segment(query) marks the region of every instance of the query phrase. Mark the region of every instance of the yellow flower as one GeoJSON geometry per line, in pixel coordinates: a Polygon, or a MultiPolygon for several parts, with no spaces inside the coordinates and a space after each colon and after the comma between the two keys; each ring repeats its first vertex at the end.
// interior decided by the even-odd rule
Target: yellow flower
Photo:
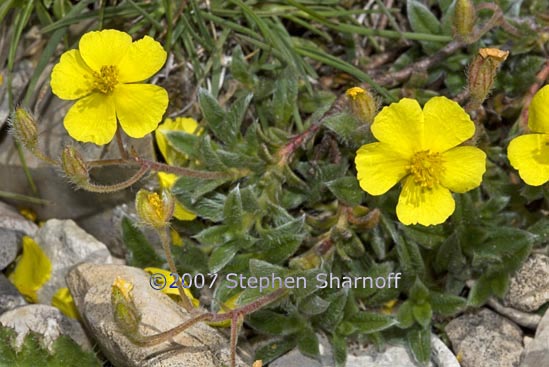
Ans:
{"type": "MultiPolygon", "coordinates": [[[[173,216],[179,220],[186,221],[191,221],[195,219],[196,215],[188,210],[175,199],[175,205],[174,209],[173,216]]],[[[171,189],[178,178],[178,176],[174,174],[162,172],[157,173],[161,188],[167,190],[171,191],[171,189]]]]}
{"type": "Polygon", "coordinates": [[[166,118],[163,123],[159,125],[155,132],[155,136],[158,147],[161,153],[168,164],[172,165],[176,164],[178,160],[186,160],[186,157],[181,153],[171,148],[170,144],[166,136],[170,131],[179,131],[195,135],[201,135],[203,131],[199,129],[197,121],[192,118],[182,117],[178,117],[174,120],[166,118]]]}
{"type": "Polygon", "coordinates": [[[21,294],[25,296],[34,303],[38,302],[37,291],[51,278],[51,263],[49,259],[45,254],[37,243],[30,237],[24,236],[22,241],[23,253],[16,266],[15,270],[9,275],[9,280],[14,284],[21,294]]]}
{"type": "Polygon", "coordinates": [[[454,212],[455,204],[451,192],[463,193],[479,186],[485,171],[486,155],[480,149],[470,146],[457,146],[474,135],[475,126],[465,111],[456,103],[444,97],[435,97],[426,102],[423,111],[416,100],[405,98],[384,108],[376,117],[371,127],[372,133],[379,142],[364,145],[359,149],[355,160],[360,187],[372,195],[382,195],[402,179],[402,188],[396,210],[399,220],[406,225],[413,224],[433,225],[442,223],[454,212]]]}
{"type": "Polygon", "coordinates": [[[534,134],[527,134],[514,138],[510,143],[508,147],[508,157],[512,166],[519,171],[519,175],[528,185],[539,186],[549,181],[549,85],[546,85],[537,92],[533,98],[529,108],[528,127],[534,134]]]}
{"type": "MultiPolygon", "coordinates": [[[[162,288],[162,292],[166,294],[171,295],[179,296],[179,291],[175,283],[176,279],[171,276],[171,272],[160,268],[148,267],[144,269],[147,273],[151,274],[155,274],[159,273],[163,275],[166,280],[168,284],[162,288]]],[[[192,303],[195,308],[199,306],[199,300],[194,297],[191,292],[188,288],[184,288],[184,293],[187,297],[192,303]]],[[[189,286],[188,285],[185,281],[185,285],[189,286]]]]}
{"type": "Polygon", "coordinates": [[[78,309],[77,309],[72,296],[68,288],[64,286],[63,288],[59,288],[52,298],[51,305],[59,309],[65,315],[74,319],[78,319],[79,317],[78,309]]]}
{"type": "Polygon", "coordinates": [[[156,129],[168,105],[168,95],[165,89],[155,85],[139,83],[154,75],[165,63],[166,53],[160,44],[148,36],[134,42],[129,34],[115,30],[92,31],[83,35],[79,43],[79,49],[65,52],[53,69],[51,76],[51,85],[53,93],[63,100],[77,100],[64,118],[64,125],[70,136],[79,141],[90,142],[100,145],[109,143],[115,135],[118,120],[122,128],[130,137],[140,138],[156,129]]]}

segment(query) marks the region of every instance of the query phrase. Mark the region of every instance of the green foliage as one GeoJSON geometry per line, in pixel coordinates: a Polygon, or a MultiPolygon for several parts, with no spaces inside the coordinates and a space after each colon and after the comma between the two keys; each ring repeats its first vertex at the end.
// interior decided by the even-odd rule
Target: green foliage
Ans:
{"type": "Polygon", "coordinates": [[[163,261],[156,253],[141,230],[139,230],[135,224],[127,217],[122,218],[122,234],[124,243],[128,251],[128,265],[142,268],[149,267],[161,267],[163,261]]]}
{"type": "Polygon", "coordinates": [[[83,351],[80,346],[67,336],[61,336],[55,340],[51,346],[51,351],[45,347],[43,338],[38,334],[31,332],[26,335],[19,349],[15,347],[15,341],[16,333],[11,329],[0,325],[0,367],[33,367],[37,366],[50,367],[98,367],[102,364],[97,358],[94,353],[83,351]]]}

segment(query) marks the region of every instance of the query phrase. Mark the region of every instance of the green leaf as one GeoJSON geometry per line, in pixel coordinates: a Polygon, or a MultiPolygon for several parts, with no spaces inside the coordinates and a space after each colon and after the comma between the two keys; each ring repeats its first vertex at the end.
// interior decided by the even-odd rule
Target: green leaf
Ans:
{"type": "Polygon", "coordinates": [[[274,265],[268,262],[256,259],[251,259],[249,262],[250,273],[257,278],[262,277],[269,277],[273,276],[284,277],[286,276],[287,272],[286,268],[280,266],[274,265]]]}
{"type": "Polygon", "coordinates": [[[430,226],[428,227],[416,225],[417,226],[411,226],[399,225],[400,230],[403,232],[407,239],[409,239],[415,242],[422,247],[427,249],[431,249],[441,244],[446,238],[442,226],[430,226]]]}
{"type": "Polygon", "coordinates": [[[288,352],[296,346],[296,340],[292,337],[288,337],[288,338],[277,340],[270,342],[259,349],[256,353],[254,359],[257,360],[261,360],[265,364],[270,363],[270,362],[288,352]]]}
{"type": "Polygon", "coordinates": [[[191,158],[198,159],[197,152],[197,147],[199,146],[201,137],[193,134],[189,134],[182,131],[167,131],[165,134],[169,144],[172,148],[178,152],[186,155],[191,158]]]}
{"type": "Polygon", "coordinates": [[[429,292],[428,288],[424,285],[418,277],[416,277],[415,281],[409,292],[410,299],[415,303],[421,303],[427,300],[429,296],[429,292]]]}
{"type": "Polygon", "coordinates": [[[208,135],[203,135],[197,148],[197,155],[199,160],[207,167],[212,170],[223,171],[227,171],[227,166],[223,162],[214,148],[211,140],[208,135]]]}
{"type": "Polygon", "coordinates": [[[233,103],[228,112],[226,118],[226,123],[229,127],[232,134],[226,137],[226,141],[233,144],[236,140],[236,136],[240,135],[240,128],[243,121],[249,105],[254,95],[250,93],[238,99],[233,103]]]}
{"type": "Polygon", "coordinates": [[[430,330],[420,329],[416,329],[411,331],[407,334],[408,344],[412,353],[417,361],[422,364],[426,364],[430,360],[431,352],[430,334],[430,330]]]}
{"type": "Polygon", "coordinates": [[[234,189],[230,191],[225,202],[224,209],[224,224],[230,227],[234,230],[243,230],[242,226],[243,224],[243,206],[239,186],[237,185],[234,189]]]}
{"type": "Polygon", "coordinates": [[[357,333],[364,334],[368,334],[381,331],[389,328],[398,323],[398,321],[389,316],[371,312],[360,312],[353,315],[348,319],[341,322],[336,331],[342,335],[349,335],[357,333]]]}
{"type": "Polygon", "coordinates": [[[414,242],[402,240],[397,243],[396,247],[400,265],[401,265],[403,274],[407,276],[420,275],[425,272],[425,266],[420,252],[418,246],[414,242]]]}
{"type": "Polygon", "coordinates": [[[212,273],[216,273],[222,270],[233,258],[239,249],[238,240],[230,241],[215,249],[214,249],[209,258],[208,264],[209,268],[212,273]]]}
{"type": "Polygon", "coordinates": [[[233,239],[235,235],[228,226],[223,224],[224,225],[217,225],[208,227],[203,230],[194,236],[201,244],[208,245],[217,246],[224,243],[228,242],[233,239]]]}
{"type": "Polygon", "coordinates": [[[347,345],[345,337],[337,333],[335,333],[331,339],[331,343],[334,357],[335,367],[345,367],[347,358],[347,345]]]}
{"type": "Polygon", "coordinates": [[[231,131],[231,128],[225,123],[226,113],[224,109],[219,104],[215,98],[205,89],[200,88],[198,94],[198,99],[201,110],[208,125],[208,127],[219,140],[223,142],[227,139],[234,138],[235,134],[235,131],[231,131]]]}
{"type": "Polygon", "coordinates": [[[336,196],[336,198],[346,205],[353,206],[359,205],[362,201],[363,196],[363,192],[360,188],[357,181],[356,177],[345,176],[331,181],[325,182],[326,187],[336,196]]]}
{"type": "Polygon", "coordinates": [[[307,316],[311,316],[323,313],[325,311],[326,311],[330,304],[331,303],[327,301],[315,294],[312,294],[304,299],[303,301],[299,303],[299,311],[307,316]]]}
{"type": "Polygon", "coordinates": [[[156,253],[153,248],[149,243],[144,234],[134,224],[128,217],[124,217],[121,222],[122,230],[122,237],[125,245],[128,250],[128,265],[129,265],[141,268],[150,267],[161,267],[164,262],[156,253]]]}
{"type": "Polygon", "coordinates": [[[317,336],[314,331],[311,327],[304,327],[298,335],[297,339],[297,343],[299,351],[305,355],[318,360],[320,359],[319,345],[319,341],[317,336]]]}
{"type": "Polygon", "coordinates": [[[194,177],[180,176],[172,188],[172,192],[182,204],[183,203],[187,208],[192,210],[192,207],[197,200],[199,198],[208,193],[209,193],[230,180],[230,178],[209,179],[193,178],[194,177]]]}
{"type": "Polygon", "coordinates": [[[367,136],[367,131],[364,131],[364,133],[360,133],[363,127],[358,119],[351,114],[346,112],[335,114],[325,119],[324,124],[327,128],[331,130],[340,138],[347,144],[351,143],[355,145],[359,145],[362,140],[367,136]]]}
{"type": "Polygon", "coordinates": [[[271,310],[267,310],[263,309],[253,313],[247,319],[247,324],[260,332],[272,335],[284,336],[294,334],[301,331],[301,328],[304,327],[304,322],[295,314],[287,316],[278,313],[271,310]]]}
{"type": "Polygon", "coordinates": [[[408,328],[412,326],[414,324],[415,320],[412,309],[413,305],[414,304],[410,301],[408,300],[403,303],[400,306],[397,313],[397,319],[401,328],[408,328]]]}
{"type": "Polygon", "coordinates": [[[430,302],[433,312],[446,316],[452,316],[459,312],[464,308],[466,304],[466,300],[464,298],[449,294],[444,293],[440,293],[431,291],[430,296],[430,302]]]}
{"type": "Polygon", "coordinates": [[[479,307],[486,303],[488,299],[492,294],[492,290],[491,279],[488,277],[483,275],[475,282],[469,293],[468,298],[468,304],[474,307],[479,307]]]}
{"type": "Polygon", "coordinates": [[[296,105],[298,89],[295,73],[288,68],[286,68],[280,77],[275,82],[275,86],[272,103],[272,109],[275,125],[282,128],[286,128],[294,111],[296,105]]]}
{"type": "Polygon", "coordinates": [[[332,293],[327,297],[325,299],[331,303],[327,310],[323,314],[313,317],[313,320],[323,329],[329,332],[334,332],[337,327],[342,319],[344,315],[344,310],[347,299],[347,289],[340,289],[339,291],[332,293]]]}
{"type": "Polygon", "coordinates": [[[425,5],[420,2],[416,0],[407,0],[407,14],[409,22],[411,27],[414,32],[430,34],[440,34],[440,23],[436,17],[425,5]]]}
{"type": "Polygon", "coordinates": [[[253,88],[254,82],[254,76],[250,71],[250,67],[246,61],[243,55],[240,45],[237,45],[233,50],[231,59],[230,70],[233,78],[241,82],[245,87],[249,89],[253,88]]]}
{"type": "Polygon", "coordinates": [[[429,303],[425,302],[420,304],[414,304],[412,307],[412,312],[415,320],[425,329],[427,329],[431,322],[432,316],[432,309],[429,303]]]}

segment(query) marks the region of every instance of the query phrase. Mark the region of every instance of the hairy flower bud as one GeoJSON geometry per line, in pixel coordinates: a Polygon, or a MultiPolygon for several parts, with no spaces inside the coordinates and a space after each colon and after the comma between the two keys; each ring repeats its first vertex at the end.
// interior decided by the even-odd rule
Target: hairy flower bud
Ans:
{"type": "Polygon", "coordinates": [[[17,108],[14,113],[12,118],[11,123],[12,130],[16,139],[28,149],[32,151],[36,148],[38,141],[38,135],[37,126],[34,118],[28,111],[23,108],[17,108]]]}
{"type": "Polygon", "coordinates": [[[70,180],[72,182],[78,186],[82,187],[86,187],[89,182],[89,175],[88,168],[82,157],[78,151],[72,146],[66,146],[63,150],[61,160],[62,169],[70,180]]]}
{"type": "Polygon", "coordinates": [[[112,286],[111,295],[111,301],[115,322],[125,335],[131,338],[132,336],[137,337],[138,333],[138,328],[140,321],[140,315],[135,305],[132,297],[130,293],[133,288],[133,284],[119,277],[117,277],[112,286]]]}
{"type": "Polygon", "coordinates": [[[453,20],[454,30],[457,37],[461,39],[466,41],[470,37],[477,19],[475,7],[472,0],[457,0],[455,7],[454,19],[453,20]]]}
{"type": "Polygon", "coordinates": [[[161,198],[157,193],[142,189],[136,194],[136,211],[140,218],[145,224],[153,227],[159,229],[167,226],[173,214],[175,202],[173,197],[166,191],[164,191],[161,198]]]}
{"type": "Polygon", "coordinates": [[[505,61],[510,51],[504,51],[493,48],[481,48],[478,53],[474,58],[469,67],[468,74],[468,87],[470,93],[471,103],[476,106],[480,106],[486,98],[492,87],[499,67],[502,62],[505,61]]]}
{"type": "Polygon", "coordinates": [[[366,124],[372,123],[374,118],[377,111],[377,103],[375,99],[370,92],[362,88],[358,87],[352,87],[346,91],[346,95],[349,99],[352,113],[362,122],[366,124]]]}

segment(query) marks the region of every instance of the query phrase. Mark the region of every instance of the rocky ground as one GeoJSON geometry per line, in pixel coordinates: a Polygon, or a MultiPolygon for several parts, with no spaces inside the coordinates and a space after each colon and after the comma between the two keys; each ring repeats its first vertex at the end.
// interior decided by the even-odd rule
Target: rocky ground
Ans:
{"type": "MultiPolygon", "coordinates": [[[[189,318],[170,297],[153,290],[149,285],[148,277],[142,269],[125,266],[123,259],[113,255],[107,245],[97,240],[95,236],[102,237],[101,226],[92,236],[71,220],[50,219],[38,226],[20,215],[16,209],[6,204],[0,204],[0,323],[15,330],[20,341],[29,330],[41,334],[50,344],[60,335],[69,336],[85,350],[96,350],[114,366],[220,366],[228,361],[229,350],[227,336],[219,330],[203,324],[196,325],[165,343],[147,348],[138,347],[121,334],[114,323],[110,298],[111,285],[118,275],[134,283],[134,296],[143,318],[142,323],[147,333],[163,331],[189,318]],[[51,278],[38,291],[38,304],[29,304],[5,275],[11,271],[21,249],[22,235],[32,236],[52,262],[51,278]],[[73,295],[80,317],[75,320],[64,315],[49,302],[56,290],[67,286],[73,295]]],[[[549,301],[549,256],[534,252],[513,278],[507,295],[503,301],[492,300],[486,306],[463,313],[446,325],[443,331],[432,334],[432,356],[429,366],[448,367],[531,366],[539,367],[549,365],[549,312],[544,312],[549,301]]],[[[380,349],[370,346],[357,345],[350,349],[347,366],[410,366],[414,364],[405,346],[390,343],[380,349]]],[[[294,350],[270,364],[275,367],[293,366],[312,367],[332,365],[332,351],[325,337],[320,335],[322,360],[318,361],[306,357],[294,350]]],[[[249,345],[243,352],[239,366],[251,365],[249,345]]],[[[119,238],[111,238],[111,243],[121,243],[119,238]]],[[[118,246],[114,251],[119,254],[122,249],[118,246]]],[[[110,227],[104,227],[109,233],[114,230],[110,227]]]]}

